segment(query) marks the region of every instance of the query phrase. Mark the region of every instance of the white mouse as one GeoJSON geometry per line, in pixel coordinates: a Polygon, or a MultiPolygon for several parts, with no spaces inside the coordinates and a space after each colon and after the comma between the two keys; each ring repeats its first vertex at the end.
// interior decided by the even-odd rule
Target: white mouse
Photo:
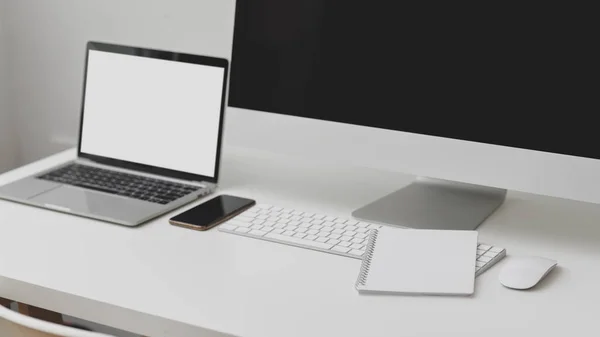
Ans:
{"type": "Polygon", "coordinates": [[[537,284],[547,275],[552,271],[557,264],[557,261],[550,259],[539,257],[515,257],[508,260],[499,274],[499,282],[506,287],[514,289],[523,290],[531,288],[537,284]]]}

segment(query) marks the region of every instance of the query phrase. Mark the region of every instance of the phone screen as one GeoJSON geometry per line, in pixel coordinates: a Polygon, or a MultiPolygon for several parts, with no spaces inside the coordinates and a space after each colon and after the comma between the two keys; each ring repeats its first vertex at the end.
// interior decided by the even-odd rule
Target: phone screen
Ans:
{"type": "Polygon", "coordinates": [[[204,203],[173,217],[171,220],[175,222],[183,223],[200,227],[204,227],[209,226],[222,219],[236,213],[241,209],[246,208],[254,204],[254,200],[238,197],[226,195],[220,195],[204,203]]]}

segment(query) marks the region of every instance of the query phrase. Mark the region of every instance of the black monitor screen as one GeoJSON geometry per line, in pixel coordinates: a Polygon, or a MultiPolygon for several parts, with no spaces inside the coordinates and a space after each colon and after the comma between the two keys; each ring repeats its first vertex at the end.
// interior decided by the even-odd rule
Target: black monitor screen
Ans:
{"type": "Polygon", "coordinates": [[[596,123],[598,88],[596,50],[598,39],[592,20],[586,20],[583,9],[576,11],[561,7],[520,8],[518,4],[462,4],[452,2],[430,3],[420,8],[408,8],[395,1],[273,0],[237,0],[229,106],[394,130],[600,159],[600,146],[595,142],[598,127],[596,123]]]}

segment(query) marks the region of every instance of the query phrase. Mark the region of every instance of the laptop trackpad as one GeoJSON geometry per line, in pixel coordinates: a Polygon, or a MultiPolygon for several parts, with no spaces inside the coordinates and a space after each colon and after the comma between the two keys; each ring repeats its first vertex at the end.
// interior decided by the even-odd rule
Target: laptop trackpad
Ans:
{"type": "Polygon", "coordinates": [[[124,198],[103,193],[85,190],[80,188],[65,185],[47,192],[31,199],[30,200],[40,204],[58,206],[58,208],[68,208],[74,213],[99,216],[103,218],[121,220],[134,222],[146,217],[159,209],[161,205],[124,198]]]}

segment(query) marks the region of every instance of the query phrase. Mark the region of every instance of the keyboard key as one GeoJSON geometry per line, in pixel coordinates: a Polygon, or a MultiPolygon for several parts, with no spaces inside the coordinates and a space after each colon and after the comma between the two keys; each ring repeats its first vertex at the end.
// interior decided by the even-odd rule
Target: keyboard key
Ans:
{"type": "Polygon", "coordinates": [[[359,228],[356,226],[347,225],[345,229],[347,230],[354,231],[359,228]]]}
{"type": "Polygon", "coordinates": [[[301,211],[294,211],[290,214],[298,216],[305,214],[301,211]]]}
{"type": "Polygon", "coordinates": [[[309,217],[304,216],[303,218],[299,221],[309,223],[309,225],[312,220],[313,222],[313,219],[309,217]]]}
{"type": "Polygon", "coordinates": [[[357,244],[352,244],[350,247],[350,248],[359,250],[363,248],[363,245],[357,244]]]}
{"type": "Polygon", "coordinates": [[[264,226],[261,230],[266,232],[270,232],[275,229],[275,228],[268,226],[264,226]]]}
{"type": "Polygon", "coordinates": [[[323,249],[331,249],[332,245],[325,243],[314,241],[307,240],[291,237],[286,236],[272,233],[269,233],[264,236],[268,238],[269,238],[283,241],[301,245],[323,249]]]}
{"type": "Polygon", "coordinates": [[[304,228],[310,228],[311,226],[312,225],[308,222],[302,222],[299,226],[299,227],[304,228]]]}
{"type": "Polygon", "coordinates": [[[360,222],[356,225],[359,227],[363,228],[367,228],[368,226],[368,224],[363,222],[360,222]]]}
{"type": "Polygon", "coordinates": [[[368,235],[363,233],[357,233],[357,234],[353,236],[356,238],[361,238],[363,239],[368,237],[368,235]]]}
{"type": "Polygon", "coordinates": [[[314,235],[318,233],[319,231],[315,229],[311,229],[306,232],[309,235],[314,235]]]}
{"type": "Polygon", "coordinates": [[[317,237],[314,241],[320,242],[324,242],[323,243],[328,241],[330,239],[326,237],[317,237]]]}
{"type": "Polygon", "coordinates": [[[324,226],[320,225],[313,225],[309,228],[317,230],[321,230],[324,226]]]}
{"type": "Polygon", "coordinates": [[[342,223],[335,223],[333,227],[335,228],[342,229],[346,227],[346,225],[342,223]]]}
{"type": "Polygon", "coordinates": [[[301,239],[307,236],[306,234],[302,233],[297,233],[292,236],[298,238],[300,238],[301,239]]]}
{"type": "Polygon", "coordinates": [[[327,232],[331,232],[335,229],[334,228],[330,227],[324,227],[320,230],[323,231],[327,232]]]}
{"type": "Polygon", "coordinates": [[[267,226],[272,227],[276,224],[276,222],[270,221],[265,221],[263,224],[263,226],[267,226]]]}
{"type": "Polygon", "coordinates": [[[298,228],[295,230],[295,231],[299,233],[306,233],[307,231],[307,229],[305,228],[300,228],[302,227],[298,228]]]}
{"type": "Polygon", "coordinates": [[[289,218],[292,220],[300,222],[298,221],[302,220],[302,217],[297,215],[293,215],[293,216],[289,218]]]}
{"type": "Polygon", "coordinates": [[[254,218],[259,215],[259,214],[253,211],[249,211],[251,210],[244,212],[239,215],[241,216],[245,216],[249,217],[254,218]]]}
{"type": "Polygon", "coordinates": [[[238,228],[234,230],[237,232],[247,233],[251,230],[249,228],[243,227],[238,227],[238,228]]]}
{"type": "Polygon", "coordinates": [[[346,242],[342,241],[337,245],[340,246],[344,247],[348,247],[352,244],[350,242],[346,242]]]}
{"type": "Polygon", "coordinates": [[[319,238],[315,235],[308,235],[303,239],[310,240],[316,240],[314,239],[319,238]]]}
{"type": "Polygon", "coordinates": [[[498,247],[491,247],[489,250],[489,251],[494,253],[498,253],[502,252],[503,249],[498,247]]]}
{"type": "Polygon", "coordinates": [[[289,225],[285,227],[286,230],[291,231],[295,231],[298,227],[293,225],[289,225]]]}
{"type": "Polygon", "coordinates": [[[290,221],[289,223],[290,224],[288,225],[297,226],[301,223],[299,221],[293,220],[294,221],[290,221]]]}
{"type": "Polygon", "coordinates": [[[312,220],[311,224],[316,225],[320,225],[324,223],[324,221],[322,220],[318,220],[318,219],[316,220],[312,220]]]}
{"type": "Polygon", "coordinates": [[[353,237],[357,234],[358,234],[357,232],[350,230],[346,230],[344,233],[344,235],[353,237]]]}
{"type": "Polygon", "coordinates": [[[336,217],[330,216],[326,216],[325,219],[325,221],[333,221],[337,218],[336,217]]]}
{"type": "Polygon", "coordinates": [[[356,226],[358,223],[358,221],[354,220],[348,220],[347,219],[346,224],[352,226],[356,226]]]}
{"type": "Polygon", "coordinates": [[[326,216],[321,214],[316,214],[312,217],[315,219],[319,220],[323,220],[326,216]]]}
{"type": "Polygon", "coordinates": [[[335,224],[335,223],[330,221],[326,221],[321,225],[329,227],[333,227],[335,224]]]}
{"type": "Polygon", "coordinates": [[[276,229],[272,230],[272,233],[280,234],[284,232],[284,230],[280,228],[274,228],[276,229]]]}
{"type": "Polygon", "coordinates": [[[356,244],[362,244],[364,241],[364,239],[358,238],[354,238],[349,241],[356,244]]]}
{"type": "Polygon", "coordinates": [[[480,261],[486,263],[488,262],[493,258],[489,257],[488,257],[484,255],[485,256],[482,256],[478,258],[477,257],[477,261],[480,261]]]}
{"type": "Polygon", "coordinates": [[[250,223],[257,225],[261,225],[265,223],[265,222],[266,221],[257,219],[255,220],[254,220],[250,223]]]}
{"type": "Polygon", "coordinates": [[[263,236],[268,233],[267,232],[259,230],[252,230],[248,233],[250,234],[258,236],[263,236]]]}
{"type": "Polygon", "coordinates": [[[366,228],[362,228],[360,227],[356,229],[356,232],[360,233],[364,233],[368,232],[368,229],[366,228]]]}
{"type": "Polygon", "coordinates": [[[479,250],[484,250],[486,251],[490,249],[491,247],[491,246],[484,244],[479,244],[478,247],[479,250]]]}
{"type": "Polygon", "coordinates": [[[346,223],[347,220],[346,219],[338,218],[333,221],[336,223],[342,224],[346,223]]]}
{"type": "Polygon", "coordinates": [[[340,241],[336,239],[330,239],[326,242],[333,245],[336,245],[341,242],[342,241],[340,241]]]}
{"type": "Polygon", "coordinates": [[[332,250],[344,253],[348,253],[351,249],[346,247],[336,246],[331,249],[332,250]]]}
{"type": "Polygon", "coordinates": [[[362,256],[364,253],[364,251],[354,249],[349,252],[349,253],[356,256],[362,256]]]}
{"type": "Polygon", "coordinates": [[[278,223],[272,227],[279,229],[282,229],[286,227],[287,227],[287,225],[283,223],[278,223]]]}
{"type": "Polygon", "coordinates": [[[249,222],[250,222],[256,219],[242,215],[238,215],[238,216],[234,218],[240,221],[249,222]]]}
{"type": "Polygon", "coordinates": [[[337,228],[339,229],[334,229],[332,232],[332,233],[337,234],[341,234],[345,232],[343,229],[341,229],[337,228]]]}
{"type": "Polygon", "coordinates": [[[265,220],[269,218],[269,216],[265,214],[260,214],[262,215],[259,215],[255,218],[258,219],[265,220]]]}
{"type": "Polygon", "coordinates": [[[489,251],[484,254],[482,255],[488,257],[493,258],[498,254],[491,251],[489,251]]]}
{"type": "Polygon", "coordinates": [[[317,235],[317,236],[322,237],[327,237],[331,234],[328,232],[326,232],[320,231],[317,235]]]}
{"type": "Polygon", "coordinates": [[[340,240],[345,241],[351,242],[350,241],[354,238],[347,236],[342,236],[340,239],[340,240]]]}
{"type": "Polygon", "coordinates": [[[330,234],[328,237],[332,239],[340,239],[341,237],[341,235],[337,234],[330,234]]]}

